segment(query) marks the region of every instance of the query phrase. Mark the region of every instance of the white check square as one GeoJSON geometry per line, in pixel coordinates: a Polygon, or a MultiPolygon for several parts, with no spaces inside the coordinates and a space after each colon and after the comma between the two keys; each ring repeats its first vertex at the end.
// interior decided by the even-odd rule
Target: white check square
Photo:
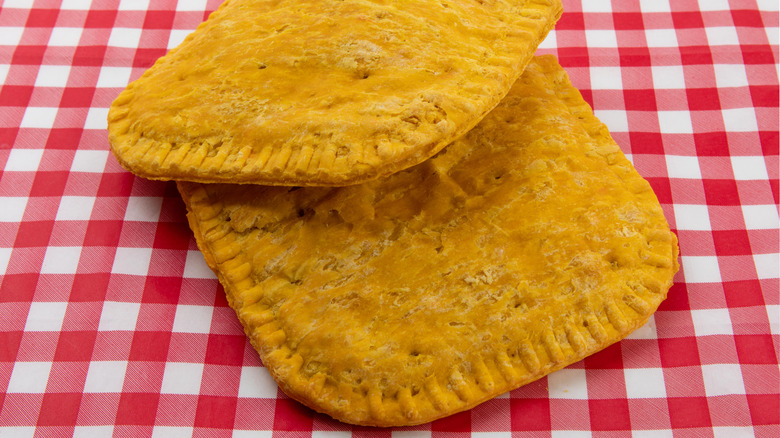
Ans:
{"type": "Polygon", "coordinates": [[[780,28],[776,27],[766,27],[765,29],[767,36],[768,41],[770,46],[777,46],[780,41],[780,28]]]}
{"type": "Polygon", "coordinates": [[[699,10],[704,11],[729,11],[730,9],[729,0],[698,0],[698,6],[699,10]]]}
{"type": "Polygon", "coordinates": [[[676,31],[673,29],[646,29],[645,34],[648,47],[679,47],[676,31]]]}
{"type": "Polygon", "coordinates": [[[602,47],[613,48],[617,47],[617,38],[615,30],[592,30],[586,29],[585,34],[586,42],[589,47],[602,47]]]}
{"type": "Polygon", "coordinates": [[[775,305],[766,305],[769,323],[770,323],[770,333],[774,335],[780,335],[780,305],[775,305]]]}
{"type": "MultiPolygon", "coordinates": [[[[23,149],[15,148],[10,151],[5,167],[5,171],[35,171],[38,169],[44,150],[42,149],[23,149]]],[[[26,200],[28,198],[21,198],[26,200]]]]}
{"type": "Polygon", "coordinates": [[[563,369],[555,372],[548,375],[549,398],[566,399],[578,399],[583,400],[587,399],[587,391],[586,374],[584,369],[563,369]]]}
{"type": "Polygon", "coordinates": [[[67,302],[32,302],[28,314],[25,326],[25,331],[36,331],[40,332],[57,331],[61,330],[67,308],[67,302]]]}
{"type": "Polygon", "coordinates": [[[212,319],[214,308],[210,306],[190,305],[184,305],[180,304],[176,306],[176,311],[172,328],[172,332],[186,333],[206,334],[210,332],[212,319]]]}
{"type": "MultiPolygon", "coordinates": [[[[17,46],[20,41],[24,31],[24,27],[13,27],[10,26],[1,28],[4,30],[0,34],[0,45],[5,46],[17,46]]],[[[11,7],[7,5],[9,4],[4,4],[5,7],[11,7]]]]}
{"type": "Polygon", "coordinates": [[[133,196],[128,199],[128,203],[124,219],[126,221],[157,222],[160,216],[162,201],[162,197],[145,197],[133,196]]]}
{"type": "Polygon", "coordinates": [[[135,329],[137,320],[140,310],[141,303],[105,301],[103,305],[98,328],[99,331],[131,331],[135,329]]]}
{"type": "Polygon", "coordinates": [[[161,387],[161,393],[174,394],[185,394],[194,395],[199,394],[204,367],[204,364],[200,363],[168,362],[165,366],[165,370],[161,387]]]}
{"type": "Polygon", "coordinates": [[[193,435],[194,427],[172,426],[154,426],[152,433],[152,438],[190,438],[195,435],[193,435]]]}
{"type": "Polygon", "coordinates": [[[84,392],[89,393],[118,393],[122,391],[127,365],[127,361],[94,361],[89,363],[89,367],[84,387],[84,392]]]}
{"type": "Polygon", "coordinates": [[[755,265],[758,279],[775,279],[780,277],[780,254],[776,253],[772,253],[770,254],[754,254],[753,258],[755,265]]]}
{"type": "Polygon", "coordinates": [[[677,230],[700,231],[704,231],[711,230],[709,211],[706,205],[684,204],[674,204],[674,211],[676,226],[677,230]]]}
{"type": "Polygon", "coordinates": [[[726,45],[739,45],[739,38],[735,27],[731,26],[723,26],[719,27],[705,27],[705,31],[709,45],[711,46],[726,45]]]}
{"type": "Polygon", "coordinates": [[[92,0],[63,0],[60,6],[60,10],[89,10],[92,2],[92,0]]]}
{"type": "Polygon", "coordinates": [[[729,132],[757,132],[758,130],[756,114],[752,107],[742,108],[725,109],[721,110],[723,117],[725,129],[729,132]]]}
{"type": "Polygon", "coordinates": [[[8,265],[9,265],[12,252],[12,248],[0,248],[0,275],[5,275],[7,270],[8,265]]]}
{"type": "Polygon", "coordinates": [[[96,425],[94,426],[75,426],[73,433],[73,438],[102,438],[109,437],[113,436],[114,429],[114,425],[96,425]]]}
{"type": "Polygon", "coordinates": [[[54,27],[49,39],[48,46],[59,47],[73,47],[78,46],[82,33],[83,29],[79,27],[54,27]]]}
{"type": "Polygon", "coordinates": [[[582,2],[582,11],[592,13],[605,13],[612,12],[611,1],[609,0],[589,0],[582,2]]]}
{"type": "Polygon", "coordinates": [[[99,88],[125,88],[130,81],[132,69],[128,67],[111,67],[105,66],[101,68],[96,86],[99,88]]]}
{"type": "Polygon", "coordinates": [[[137,48],[139,44],[142,33],[142,30],[137,28],[125,28],[117,27],[112,29],[108,42],[108,46],[124,48],[137,48]]]}
{"type": "Polygon", "coordinates": [[[672,431],[667,429],[662,430],[636,430],[632,431],[632,438],[674,438],[674,435],[672,431]]]}
{"type": "Polygon", "coordinates": [[[81,253],[81,247],[57,247],[49,246],[46,250],[41,268],[41,273],[46,274],[75,274],[77,269],[81,253]]]}
{"type": "Polygon", "coordinates": [[[625,339],[643,340],[647,340],[649,339],[654,340],[658,339],[657,328],[654,315],[651,315],[648,319],[646,323],[640,327],[629,334],[625,339]]]}
{"type": "Polygon", "coordinates": [[[34,4],[34,0],[7,0],[3,3],[4,8],[16,8],[27,9],[32,8],[33,4],[34,4]]]}
{"type": "Polygon", "coordinates": [[[745,388],[741,372],[741,368],[739,364],[710,364],[706,365],[702,365],[702,373],[704,382],[705,392],[708,397],[735,394],[745,394],[745,388]]]}
{"type": "Polygon", "coordinates": [[[628,132],[628,120],[626,111],[618,110],[594,110],[594,115],[606,125],[610,132],[628,132]]]}
{"type": "Polygon", "coordinates": [[[59,108],[53,107],[28,107],[25,111],[19,127],[26,128],[52,128],[59,108]]]}
{"type": "Polygon", "coordinates": [[[721,277],[717,257],[713,256],[681,256],[682,268],[687,283],[717,283],[721,282],[721,277]]]}
{"type": "Polygon", "coordinates": [[[551,433],[551,438],[592,438],[593,434],[589,431],[571,430],[552,430],[551,433]]]}
{"type": "Polygon", "coordinates": [[[735,87],[743,87],[748,86],[748,80],[745,66],[741,64],[713,64],[716,85],[718,88],[735,87]]]}
{"type": "Polygon", "coordinates": [[[65,87],[67,84],[70,71],[70,66],[66,65],[42,65],[39,69],[36,79],[35,84],[36,87],[65,87]]]}
{"type": "MultiPolygon", "coordinates": [[[[19,222],[22,220],[28,199],[27,197],[0,197],[0,205],[3,205],[0,209],[0,222],[19,222]]],[[[14,150],[11,151],[13,154],[14,150]]]]}
{"type": "Polygon", "coordinates": [[[758,8],[759,10],[768,11],[776,11],[780,10],[780,3],[774,0],[757,0],[758,8]]]}
{"type": "Polygon", "coordinates": [[[731,156],[732,169],[736,180],[769,180],[766,163],[763,156],[731,156]]]}
{"type": "Polygon", "coordinates": [[[621,70],[619,67],[591,67],[590,72],[591,88],[599,90],[619,90],[623,88],[621,70]]]}
{"type": "Polygon", "coordinates": [[[7,74],[10,69],[10,65],[8,64],[0,64],[0,84],[4,83],[7,76],[7,74]]]}
{"type": "Polygon", "coordinates": [[[669,4],[669,0],[640,0],[640,9],[643,13],[660,12],[664,12],[668,13],[672,11],[669,4]]]}
{"type": "Polygon", "coordinates": [[[93,207],[95,201],[95,197],[81,196],[62,196],[55,219],[59,221],[74,220],[89,220],[93,207]]]}
{"type": "Polygon", "coordinates": [[[691,310],[691,315],[695,333],[697,337],[716,335],[733,335],[733,330],[728,309],[698,309],[696,310],[691,310]]]}
{"type": "Polygon", "coordinates": [[[656,89],[684,89],[686,88],[684,71],[682,66],[652,66],[651,68],[654,87],[656,89]]]}
{"type": "Polygon", "coordinates": [[[95,129],[102,130],[107,129],[107,118],[109,110],[108,108],[90,107],[88,111],[84,125],[84,129],[95,129]]]}
{"type": "Polygon", "coordinates": [[[147,275],[152,253],[152,248],[140,248],[118,247],[115,256],[111,272],[116,274],[139,275],[147,275]]]}
{"type": "Polygon", "coordinates": [[[666,397],[664,377],[662,368],[654,368],[634,369],[626,368],[624,372],[626,387],[627,397],[636,399],[639,398],[662,398],[666,397]]]}
{"type": "MultiPolygon", "coordinates": [[[[348,431],[312,431],[311,438],[352,438],[352,432],[348,431]]],[[[475,438],[474,432],[472,433],[471,438],[475,438]]]]}
{"type": "Polygon", "coordinates": [[[193,30],[189,30],[173,29],[170,34],[167,46],[168,49],[171,49],[179,45],[193,30]]]}
{"type": "Polygon", "coordinates": [[[250,398],[266,398],[271,399],[276,398],[278,386],[270,375],[266,368],[257,366],[244,366],[241,371],[241,375],[238,396],[250,398]]]}
{"type": "Polygon", "coordinates": [[[737,426],[716,426],[712,428],[714,438],[754,438],[757,436],[753,427],[751,426],[745,426],[741,427],[737,426]]]}
{"type": "Polygon", "coordinates": [[[209,267],[205,261],[203,254],[199,251],[188,251],[187,253],[183,275],[184,278],[212,279],[216,279],[214,272],[209,267]]]}
{"type": "Polygon", "coordinates": [[[41,394],[45,392],[48,379],[52,364],[51,362],[16,362],[14,364],[10,379],[6,391],[8,393],[30,393],[41,394]]]}
{"type": "Polygon", "coordinates": [[[538,46],[539,49],[553,49],[557,48],[557,37],[555,31],[551,30],[542,42],[538,46]]]}
{"type": "Polygon", "coordinates": [[[207,7],[208,0],[180,0],[177,2],[176,9],[178,11],[194,11],[196,12],[201,11],[205,11],[207,7]]]}
{"type": "Polygon", "coordinates": [[[233,430],[231,437],[234,438],[273,438],[273,432],[269,430],[241,430],[235,429],[237,430],[233,430]]]}
{"type": "Polygon", "coordinates": [[[128,11],[133,11],[131,10],[140,11],[146,11],[149,7],[150,0],[121,0],[117,10],[128,11]]]}
{"type": "Polygon", "coordinates": [[[109,152],[102,150],[76,150],[70,169],[71,172],[81,172],[100,173],[104,170],[108,157],[109,152]]]}
{"type": "Polygon", "coordinates": [[[693,127],[689,111],[658,111],[659,125],[662,133],[666,133],[668,134],[672,133],[689,134],[693,133],[693,127]]]}
{"type": "Polygon", "coordinates": [[[694,156],[687,156],[667,155],[665,156],[669,178],[697,179],[701,179],[702,176],[698,158],[694,156]]]}

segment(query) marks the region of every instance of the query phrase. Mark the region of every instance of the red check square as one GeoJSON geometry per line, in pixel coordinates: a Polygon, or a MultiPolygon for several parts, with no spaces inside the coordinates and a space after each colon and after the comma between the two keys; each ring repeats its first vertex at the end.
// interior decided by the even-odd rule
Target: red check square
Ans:
{"type": "Polygon", "coordinates": [[[143,29],[171,29],[175,18],[175,12],[167,10],[160,10],[156,11],[147,11],[143,24],[143,29]]]}
{"type": "Polygon", "coordinates": [[[64,331],[60,333],[55,352],[54,360],[61,362],[68,362],[89,361],[91,357],[93,347],[95,343],[96,335],[96,331],[64,331]]]}
{"type": "Polygon", "coordinates": [[[550,430],[551,426],[550,406],[548,398],[536,398],[518,399],[512,398],[510,402],[511,418],[512,430],[519,431],[539,431],[550,430]]]}
{"type": "Polygon", "coordinates": [[[752,254],[748,234],[746,230],[716,230],[712,232],[716,252],[719,256],[742,255],[747,255],[752,254]]]}
{"type": "Polygon", "coordinates": [[[91,106],[93,97],[95,90],[93,87],[67,87],[63,92],[60,103],[60,108],[87,108],[91,106]]]}
{"type": "Polygon", "coordinates": [[[33,222],[23,222],[20,224],[16,239],[13,246],[17,248],[24,247],[44,247],[48,244],[54,224],[54,221],[37,221],[33,222]]]}
{"type": "Polygon", "coordinates": [[[628,403],[627,399],[606,399],[602,400],[589,400],[589,406],[591,427],[593,431],[627,430],[631,430],[631,426],[628,403]]]}
{"type": "Polygon", "coordinates": [[[464,411],[435,421],[431,423],[431,430],[437,432],[471,432],[471,410],[468,411],[464,411]]]}
{"type": "Polygon", "coordinates": [[[748,394],[747,399],[751,417],[753,424],[760,425],[776,425],[780,424],[780,395],[776,394],[748,394]]]}
{"type": "Polygon", "coordinates": [[[206,352],[205,363],[219,365],[228,365],[241,366],[243,362],[244,350],[246,342],[246,336],[242,335],[226,335],[210,334],[206,352]]]}
{"type": "Polygon", "coordinates": [[[701,363],[698,351],[697,340],[693,337],[683,337],[679,338],[667,338],[658,340],[661,360],[664,367],[697,366],[701,363]]]}
{"type": "Polygon", "coordinates": [[[721,104],[717,88],[688,88],[686,92],[688,99],[688,105],[690,109],[694,111],[715,110],[721,110],[721,104]]]}
{"type": "Polygon", "coordinates": [[[116,425],[149,425],[154,424],[155,419],[160,396],[159,394],[149,393],[135,393],[123,392],[120,398],[115,421],[116,425]]]}
{"type": "Polygon", "coordinates": [[[113,10],[91,9],[88,13],[84,25],[85,28],[100,28],[104,29],[111,28],[115,21],[117,15],[117,11],[113,10]]]}
{"type": "Polygon", "coordinates": [[[278,398],[276,402],[274,417],[274,430],[285,431],[311,431],[313,423],[313,412],[309,409],[296,401],[286,398],[278,398]]]}
{"type": "Polygon", "coordinates": [[[736,181],[729,179],[705,179],[703,181],[705,196],[709,205],[739,205],[740,203],[736,181]]]}
{"type": "Polygon", "coordinates": [[[201,395],[198,400],[195,419],[194,423],[195,427],[204,427],[220,429],[233,429],[237,401],[235,397],[222,397],[201,395]]]}
{"type": "MultiPolygon", "coordinates": [[[[16,85],[11,85],[5,84],[0,89],[0,106],[7,107],[25,107],[28,105],[34,89],[32,86],[16,85]]],[[[11,133],[15,137],[17,129],[15,128],[5,128],[7,133],[5,137],[4,143],[11,144],[11,133]]]]}
{"type": "Polygon", "coordinates": [[[672,397],[668,399],[669,405],[669,411],[672,428],[712,427],[709,409],[706,397],[672,397]]]}
{"type": "Polygon", "coordinates": [[[40,412],[36,426],[56,426],[75,425],[78,414],[78,411],[82,394],[80,393],[46,393],[43,398],[40,412]]]}
{"type": "Polygon", "coordinates": [[[47,46],[39,45],[19,45],[15,51],[11,60],[11,64],[20,65],[39,65],[43,64],[43,59],[47,46]]]}
{"type": "Polygon", "coordinates": [[[164,362],[168,355],[168,350],[171,336],[171,332],[149,331],[147,332],[136,332],[133,336],[133,340],[130,352],[129,359],[133,361],[157,361],[164,362]]]}
{"type": "Polygon", "coordinates": [[[6,274],[0,281],[0,303],[5,302],[21,302],[28,303],[32,301],[39,278],[39,274],[35,273],[23,273],[21,274],[6,274]]]}
{"type": "Polygon", "coordinates": [[[614,28],[617,30],[641,30],[645,28],[642,14],[637,12],[616,12],[612,14],[613,16],[614,28]]]}
{"type": "Polygon", "coordinates": [[[116,247],[119,242],[123,225],[123,221],[99,220],[91,220],[88,224],[84,241],[84,246],[95,246],[116,247]]]}
{"type": "Polygon", "coordinates": [[[762,291],[761,283],[757,280],[745,280],[743,281],[724,282],[723,285],[727,303],[729,307],[738,307],[761,306],[765,304],[762,291]]]}
{"type": "Polygon", "coordinates": [[[754,335],[736,335],[734,338],[740,363],[745,364],[776,364],[777,360],[775,347],[771,335],[767,334],[758,334],[754,335]]]}

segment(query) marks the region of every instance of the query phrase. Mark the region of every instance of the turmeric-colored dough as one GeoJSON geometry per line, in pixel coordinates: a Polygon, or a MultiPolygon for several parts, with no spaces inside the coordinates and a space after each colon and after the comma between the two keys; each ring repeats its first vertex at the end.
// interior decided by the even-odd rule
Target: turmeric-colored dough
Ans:
{"type": "Polygon", "coordinates": [[[504,97],[562,11],[560,0],[406,0],[399,2],[359,0],[334,1],[268,0],[228,0],[176,48],[172,50],[118,96],[109,109],[108,122],[110,146],[121,164],[139,176],[156,179],[279,185],[333,186],[353,184],[385,176],[423,161],[473,127],[504,97]]]}
{"type": "Polygon", "coordinates": [[[617,341],[645,323],[665,297],[678,268],[676,239],[649,184],[639,176],[551,55],[533,60],[504,101],[470,132],[426,162],[378,181],[342,188],[295,188],[179,183],[191,227],[208,264],[215,270],[252,344],[284,392],[312,408],[349,423],[383,426],[423,423],[464,410],[581,359],[617,341]]]}

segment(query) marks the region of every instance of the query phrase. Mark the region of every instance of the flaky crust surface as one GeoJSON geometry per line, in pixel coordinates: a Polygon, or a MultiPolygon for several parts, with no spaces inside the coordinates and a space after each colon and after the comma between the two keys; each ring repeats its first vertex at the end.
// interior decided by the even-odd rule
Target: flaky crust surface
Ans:
{"type": "Polygon", "coordinates": [[[561,13],[560,0],[450,0],[446,1],[408,0],[401,2],[371,1],[227,0],[207,21],[118,96],[109,111],[109,137],[113,152],[124,167],[145,178],[212,182],[329,186],[353,184],[386,175],[421,162],[473,127],[505,95],[561,13]]]}
{"type": "Polygon", "coordinates": [[[230,185],[179,184],[199,246],[224,285],[228,298],[267,368],[287,395],[345,422],[381,426],[419,424],[466,409],[579,360],[616,342],[644,323],[666,296],[678,267],[676,239],[649,184],[637,174],[552,56],[534,59],[504,101],[473,130],[428,161],[384,179],[350,187],[297,189],[230,185]]]}

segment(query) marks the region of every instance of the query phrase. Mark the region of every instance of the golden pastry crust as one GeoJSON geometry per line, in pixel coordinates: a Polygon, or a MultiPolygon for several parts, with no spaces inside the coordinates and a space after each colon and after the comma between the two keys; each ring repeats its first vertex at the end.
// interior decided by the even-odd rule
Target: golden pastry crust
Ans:
{"type": "Polygon", "coordinates": [[[379,426],[418,424],[461,411],[579,360],[619,340],[646,322],[666,295],[678,268],[676,239],[649,184],[633,168],[552,56],[534,59],[503,102],[474,129],[428,161],[384,179],[342,188],[291,188],[179,183],[198,245],[217,274],[253,345],[282,389],[294,399],[345,422],[379,426]]]}
{"type": "Polygon", "coordinates": [[[350,0],[336,2],[227,0],[195,31],[122,92],[112,104],[108,116],[110,145],[119,162],[130,171],[147,178],[211,182],[330,186],[353,184],[387,175],[423,161],[474,126],[506,94],[562,11],[559,0],[467,0],[390,2],[350,0]]]}

